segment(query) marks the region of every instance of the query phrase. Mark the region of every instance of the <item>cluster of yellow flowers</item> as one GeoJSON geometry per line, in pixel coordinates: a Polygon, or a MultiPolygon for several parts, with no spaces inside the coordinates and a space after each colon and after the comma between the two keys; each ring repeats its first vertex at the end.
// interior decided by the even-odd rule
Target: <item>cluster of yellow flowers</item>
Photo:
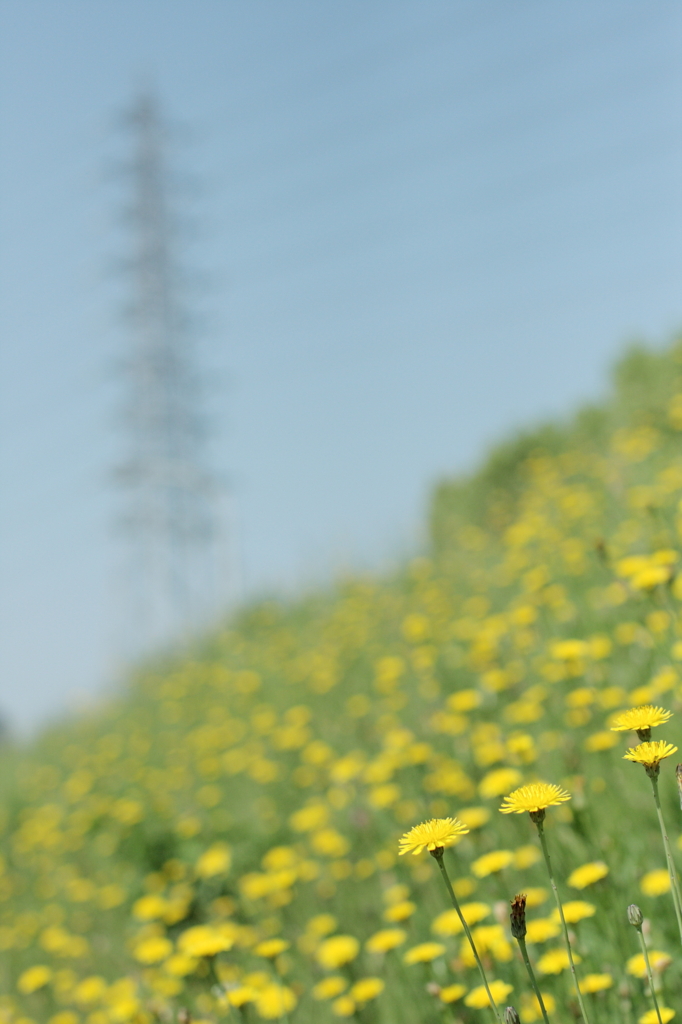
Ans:
{"type": "Polygon", "coordinates": [[[651,1020],[648,973],[625,907],[640,901],[660,1012],[682,1011],[674,867],[682,828],[673,770],[658,772],[675,750],[672,713],[682,711],[682,580],[677,571],[682,533],[682,365],[676,348],[651,402],[634,389],[603,419],[582,418],[563,444],[550,440],[520,446],[517,464],[482,489],[439,491],[432,510],[433,549],[386,579],[357,578],[297,603],[262,602],[184,654],[142,669],[124,696],[72,723],[57,726],[30,748],[0,750],[4,794],[0,802],[0,1024],[151,1024],[187,1011],[195,1022],[371,1020],[377,1024],[447,1014],[467,1024],[489,1015],[489,1000],[515,1005],[524,1024],[543,1018],[509,925],[509,900],[525,893],[527,953],[548,1014],[567,1021],[582,1001],[592,1024],[651,1020]],[[643,764],[652,781],[671,842],[664,850],[649,781],[616,753],[620,730],[633,736],[625,758],[643,764]],[[437,860],[398,854],[445,850],[461,917],[439,889],[437,860]],[[563,905],[555,906],[537,828],[543,828],[563,905]],[[650,729],[670,727],[671,741],[651,740],[650,729]],[[580,985],[573,984],[564,921],[580,985]],[[487,979],[483,986],[469,931],[487,979]]]}

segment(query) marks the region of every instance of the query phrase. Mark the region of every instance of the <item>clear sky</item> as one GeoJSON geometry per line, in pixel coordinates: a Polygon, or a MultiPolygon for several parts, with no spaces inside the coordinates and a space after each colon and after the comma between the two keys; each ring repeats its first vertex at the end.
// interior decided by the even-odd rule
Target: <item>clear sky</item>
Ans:
{"type": "Polygon", "coordinates": [[[197,227],[184,252],[189,268],[209,281],[195,301],[209,326],[198,349],[211,386],[214,467],[230,480],[237,511],[242,590],[245,595],[311,586],[350,566],[378,566],[419,545],[429,487],[437,477],[467,469],[508,430],[568,411],[604,390],[608,365],[628,341],[638,337],[662,345],[682,323],[682,7],[677,0],[570,0],[411,0],[0,0],[2,319],[0,370],[1,591],[0,708],[17,729],[41,722],[114,679],[117,550],[110,531],[115,501],[108,475],[123,449],[115,414],[122,395],[113,370],[126,342],[117,312],[124,288],[114,267],[126,254],[118,217],[126,190],[117,168],[128,154],[117,119],[143,81],[153,83],[171,120],[178,123],[177,168],[199,180],[178,201],[197,227]]]}

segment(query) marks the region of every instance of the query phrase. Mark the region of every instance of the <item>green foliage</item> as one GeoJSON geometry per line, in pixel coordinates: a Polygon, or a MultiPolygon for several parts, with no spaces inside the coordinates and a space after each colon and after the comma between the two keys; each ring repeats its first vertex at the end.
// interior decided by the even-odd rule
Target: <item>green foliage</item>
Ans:
{"type": "MultiPolygon", "coordinates": [[[[534,828],[527,815],[499,815],[500,800],[517,786],[540,779],[566,788],[573,799],[547,811],[546,831],[563,899],[578,903],[571,929],[592,1024],[638,1021],[652,1006],[640,971],[627,965],[640,946],[625,912],[634,901],[644,909],[661,1003],[681,1012],[682,960],[650,784],[642,767],[622,759],[637,738],[610,731],[610,716],[626,707],[659,702],[676,713],[654,736],[682,745],[680,538],[682,534],[682,377],[679,345],[666,353],[632,352],[617,369],[614,395],[601,407],[582,411],[569,424],[543,427],[499,449],[472,479],[439,485],[432,504],[433,549],[385,579],[355,578],[296,602],[267,602],[248,608],[185,654],[141,667],[125,693],[85,717],[56,726],[29,748],[2,752],[0,910],[0,1023],[141,1024],[175,1019],[182,1007],[201,1020],[361,1021],[367,1024],[487,1020],[470,951],[451,921],[435,864],[427,855],[398,857],[399,836],[427,818],[459,816],[471,831],[445,855],[458,896],[469,914],[486,969],[527,1024],[540,1018],[508,926],[508,900],[528,891],[528,951],[555,1020],[567,1021],[577,1012],[534,828]]],[[[682,826],[672,760],[665,760],[660,781],[664,812],[678,859],[682,826]]]]}

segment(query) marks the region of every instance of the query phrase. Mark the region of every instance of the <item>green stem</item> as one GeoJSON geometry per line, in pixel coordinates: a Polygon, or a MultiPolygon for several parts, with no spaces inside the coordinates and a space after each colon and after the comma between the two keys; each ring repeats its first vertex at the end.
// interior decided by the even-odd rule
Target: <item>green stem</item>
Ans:
{"type": "Polygon", "coordinates": [[[542,996],[537,983],[528,955],[525,938],[518,938],[517,940],[531,984],[539,1004],[545,1024],[550,1024],[542,996]]]}
{"type": "Polygon", "coordinates": [[[670,844],[663,817],[658,788],[658,779],[652,774],[648,776],[651,780],[659,823],[666,855],[667,864],[671,885],[671,893],[675,909],[681,941],[682,939],[682,898],[677,877],[670,844]]]}
{"type": "Polygon", "coordinates": [[[585,1008],[581,993],[574,961],[566,922],[561,901],[553,874],[549,852],[544,833],[543,821],[535,821],[538,832],[543,854],[561,923],[571,971],[579,1005],[584,1024],[590,1024],[585,1008]]]}
{"type": "Polygon", "coordinates": [[[468,925],[463,915],[458,901],[451,884],[443,859],[444,848],[438,848],[432,851],[432,855],[437,862],[453,906],[458,915],[469,943],[476,962],[487,994],[498,1024],[503,1024],[500,1012],[491,993],[486,974],[468,925]]]}
{"type": "Polygon", "coordinates": [[[649,982],[652,998],[659,1024],[663,1024],[654,985],[653,974],[649,959],[647,947],[641,927],[636,930],[638,931],[642,951],[646,966],[649,982]]]}

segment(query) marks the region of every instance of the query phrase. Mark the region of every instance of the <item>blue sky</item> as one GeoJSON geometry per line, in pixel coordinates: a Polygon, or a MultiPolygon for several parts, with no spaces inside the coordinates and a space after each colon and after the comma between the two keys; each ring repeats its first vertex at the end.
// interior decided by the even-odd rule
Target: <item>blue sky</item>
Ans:
{"type": "Polygon", "coordinates": [[[119,117],[143,82],[152,82],[176,131],[175,167],[199,184],[179,191],[178,203],[195,228],[185,243],[184,262],[208,284],[196,294],[196,308],[209,326],[198,342],[200,364],[212,382],[207,404],[214,426],[212,462],[233,493],[241,593],[247,595],[309,587],[353,566],[381,566],[420,545],[428,490],[435,478],[467,469],[505,432],[569,410],[604,391],[609,363],[635,337],[662,345],[682,324],[682,8],[676,2],[460,2],[303,2],[299,0],[0,0],[1,233],[3,341],[0,362],[1,585],[0,708],[18,729],[37,724],[116,680],[117,552],[111,529],[116,501],[108,475],[124,449],[115,414],[123,396],[114,369],[127,341],[118,314],[125,286],[114,268],[127,252],[119,217],[126,181],[117,171],[129,151],[119,117]]]}

